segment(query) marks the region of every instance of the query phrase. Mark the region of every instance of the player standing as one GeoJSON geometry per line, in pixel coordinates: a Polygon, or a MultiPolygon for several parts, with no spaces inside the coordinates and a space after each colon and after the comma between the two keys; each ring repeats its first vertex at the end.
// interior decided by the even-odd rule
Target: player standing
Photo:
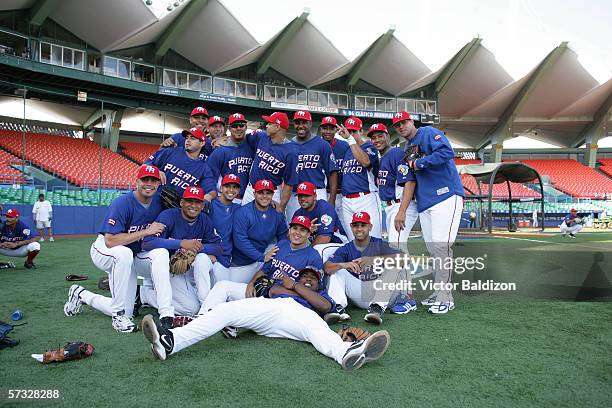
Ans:
{"type": "MultiPolygon", "coordinates": [[[[197,107],[193,109],[189,118],[190,128],[196,128],[201,129],[204,133],[207,129],[207,123],[210,121],[208,111],[203,107],[197,107]]],[[[161,148],[174,147],[185,148],[185,137],[182,131],[174,134],[169,138],[165,139],[161,144],[161,148]]],[[[200,159],[205,160],[213,152],[212,138],[205,137],[205,143],[199,155],[200,159]]]]}
{"type": "Polygon", "coordinates": [[[71,285],[68,300],[64,306],[65,316],[73,316],[80,312],[81,304],[86,304],[111,317],[113,328],[119,332],[132,332],[138,330],[132,319],[137,287],[137,277],[140,271],[148,272],[149,262],[134,256],[141,251],[141,242],[143,238],[160,233],[164,230],[165,226],[154,221],[162,210],[161,199],[156,193],[161,181],[159,168],[149,165],[142,165],[138,171],[135,191],[118,197],[111,204],[99,230],[99,235],[91,247],[90,254],[95,266],[109,274],[109,284],[112,298],[93,293],[78,285],[71,285]]]}
{"type": "Polygon", "coordinates": [[[342,219],[343,225],[349,239],[354,238],[349,227],[354,213],[366,212],[372,216],[372,236],[380,238],[382,231],[382,219],[380,204],[375,183],[375,177],[379,164],[378,153],[371,142],[362,139],[362,121],[356,117],[349,117],[345,122],[345,126],[338,126],[340,135],[347,141],[350,147],[346,152],[343,159],[342,176],[342,219]]]}
{"type": "Polygon", "coordinates": [[[341,137],[336,137],[337,127],[337,120],[332,116],[329,116],[322,118],[319,130],[321,137],[330,144],[334,155],[337,167],[339,170],[337,173],[337,185],[338,187],[336,191],[329,191],[329,198],[328,200],[331,204],[333,201],[337,215],[342,215],[342,196],[341,192],[342,178],[342,167],[345,154],[350,148],[347,142],[341,137]]]}
{"type": "MultiPolygon", "coordinates": [[[[296,143],[298,156],[297,173],[298,171],[298,182],[302,182],[307,181],[315,185],[317,198],[327,200],[328,196],[327,189],[334,192],[330,197],[330,204],[335,207],[336,193],[338,186],[337,178],[339,168],[337,166],[331,146],[319,136],[311,133],[312,121],[311,112],[299,110],[295,113],[293,118],[296,135],[292,140],[296,143]]],[[[297,185],[295,185],[292,196],[287,206],[286,218],[291,218],[295,212],[299,207],[297,185]]]]}
{"type": "MultiPolygon", "coordinates": [[[[398,134],[407,140],[406,152],[409,156],[406,163],[414,173],[417,182],[415,192],[421,227],[429,253],[434,259],[433,283],[439,285],[451,283],[452,269],[445,260],[453,257],[453,245],[456,238],[462,213],[464,189],[454,162],[454,152],[448,140],[442,131],[430,126],[416,128],[412,118],[408,112],[399,112],[394,115],[393,124],[398,134]]],[[[446,314],[455,307],[451,290],[436,290],[421,303],[430,307],[429,312],[436,314],[446,314]]]]}
{"type": "Polygon", "coordinates": [[[35,257],[39,254],[41,248],[39,243],[35,241],[35,237],[32,236],[30,228],[23,222],[19,220],[20,214],[17,209],[9,209],[6,213],[6,222],[1,225],[0,232],[0,255],[12,257],[26,257],[24,265],[27,269],[37,268],[33,262],[35,257]]]}
{"type": "Polygon", "coordinates": [[[402,149],[390,146],[390,139],[388,131],[385,125],[381,123],[376,123],[371,126],[368,132],[368,136],[381,156],[379,168],[377,175],[377,181],[379,196],[382,202],[386,203],[385,213],[388,242],[397,247],[408,240],[410,232],[418,217],[416,202],[408,197],[413,197],[414,190],[416,183],[414,176],[403,159],[405,153],[402,149]],[[403,228],[395,227],[400,221],[404,224],[403,228]]]}

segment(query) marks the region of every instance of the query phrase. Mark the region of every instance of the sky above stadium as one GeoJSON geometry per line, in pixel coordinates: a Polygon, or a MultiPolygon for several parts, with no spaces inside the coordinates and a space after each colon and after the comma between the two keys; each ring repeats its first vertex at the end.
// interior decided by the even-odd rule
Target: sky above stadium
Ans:
{"type": "Polygon", "coordinates": [[[580,61],[596,80],[603,83],[612,77],[612,47],[610,43],[612,36],[612,0],[584,0],[580,2],[565,0],[517,0],[495,1],[473,0],[378,0],[374,1],[358,0],[347,1],[315,0],[282,1],[274,0],[220,0],[262,45],[305,9],[310,8],[309,20],[350,60],[357,56],[392,25],[396,26],[395,35],[400,40],[433,71],[437,70],[463,46],[477,36],[483,38],[483,45],[493,52],[499,62],[515,80],[521,78],[533,68],[555,47],[563,41],[569,41],[570,48],[577,52],[580,61]]]}

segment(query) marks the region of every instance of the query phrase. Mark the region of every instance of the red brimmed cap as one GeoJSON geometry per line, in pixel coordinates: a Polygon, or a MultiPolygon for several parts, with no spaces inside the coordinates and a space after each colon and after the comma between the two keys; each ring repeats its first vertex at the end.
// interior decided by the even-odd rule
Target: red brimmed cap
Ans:
{"type": "Polygon", "coordinates": [[[159,169],[155,166],[151,165],[143,165],[139,168],[136,179],[141,179],[147,177],[152,177],[161,180],[160,173],[159,169]]]}
{"type": "Polygon", "coordinates": [[[234,183],[239,185],[241,184],[240,181],[239,177],[234,174],[230,174],[232,173],[228,174],[223,177],[221,185],[225,185],[227,184],[234,183]]]}
{"type": "Polygon", "coordinates": [[[362,129],[362,120],[356,117],[352,116],[348,118],[347,118],[344,123],[345,128],[349,130],[353,130],[357,131],[362,129]]]}
{"type": "Polygon", "coordinates": [[[200,201],[204,201],[204,193],[202,188],[196,186],[192,186],[185,189],[182,196],[183,199],[195,199],[200,201]]]}
{"type": "Polygon", "coordinates": [[[203,107],[197,107],[193,109],[190,116],[201,115],[205,115],[203,116],[209,117],[208,111],[203,107]]]}
{"type": "Polygon", "coordinates": [[[371,224],[371,220],[370,215],[366,212],[358,212],[353,215],[352,219],[351,224],[356,223],[360,223],[371,224]]]}
{"type": "Polygon", "coordinates": [[[321,121],[321,125],[328,125],[326,124],[335,125],[333,126],[337,125],[337,121],[335,117],[331,116],[325,116],[321,121]]]}
{"type": "Polygon", "coordinates": [[[405,111],[399,111],[401,112],[397,112],[393,117],[393,126],[394,126],[399,122],[406,120],[410,120],[412,119],[411,114],[405,111]]]}
{"type": "Polygon", "coordinates": [[[312,121],[312,117],[310,112],[309,111],[305,111],[299,110],[301,111],[296,111],[293,118],[294,122],[296,120],[303,120],[312,121]]]}
{"type": "Polygon", "coordinates": [[[310,231],[312,225],[311,221],[308,217],[304,216],[295,216],[289,224],[290,226],[293,225],[298,225],[302,226],[308,230],[310,231]]]}
{"type": "Polygon", "coordinates": [[[224,119],[221,117],[216,115],[210,117],[208,122],[208,126],[210,126],[216,123],[218,123],[225,124],[224,119]]]}
{"type": "Polygon", "coordinates": [[[384,124],[380,123],[376,123],[372,125],[371,126],[368,131],[367,135],[369,136],[371,132],[383,132],[388,133],[387,127],[384,124]]]}
{"type": "Polygon", "coordinates": [[[283,112],[275,112],[270,115],[271,116],[262,115],[262,117],[266,122],[271,123],[275,123],[285,130],[289,128],[289,120],[287,114],[283,112]]]}
{"type": "Polygon", "coordinates": [[[20,216],[20,214],[18,210],[16,209],[10,209],[6,211],[6,216],[12,218],[16,218],[20,216]]]}
{"type": "Polygon", "coordinates": [[[295,194],[302,195],[316,195],[316,187],[313,183],[309,182],[301,182],[297,187],[297,193],[295,194]]]}
{"type": "Polygon", "coordinates": [[[206,139],[206,135],[204,131],[204,130],[201,129],[196,127],[190,128],[192,129],[182,131],[182,135],[186,138],[189,134],[201,141],[203,141],[206,139]]]}
{"type": "Polygon", "coordinates": [[[245,117],[242,113],[235,113],[229,116],[229,123],[230,125],[238,121],[243,122],[247,122],[246,118],[245,117]]]}
{"type": "Polygon", "coordinates": [[[256,192],[262,191],[266,190],[273,191],[276,189],[274,183],[269,180],[260,180],[255,183],[254,190],[256,192]]]}

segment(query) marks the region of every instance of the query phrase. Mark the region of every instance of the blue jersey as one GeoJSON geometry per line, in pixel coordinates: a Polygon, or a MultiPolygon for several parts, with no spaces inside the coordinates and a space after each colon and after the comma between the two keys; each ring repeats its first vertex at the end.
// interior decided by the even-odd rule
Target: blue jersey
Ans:
{"type": "Polygon", "coordinates": [[[300,208],[294,213],[292,218],[298,216],[305,216],[312,220],[317,219],[316,223],[321,224],[316,233],[311,234],[311,240],[313,241],[318,236],[331,236],[331,243],[342,243],[342,241],[333,233],[338,232],[346,237],[346,233],[339,219],[334,207],[325,200],[319,198],[316,202],[314,209],[310,211],[300,208]]]}
{"type": "Polygon", "coordinates": [[[145,163],[154,165],[166,174],[167,185],[172,186],[180,195],[187,187],[194,186],[198,186],[202,187],[205,193],[216,191],[216,184],[209,166],[204,162],[198,159],[194,160],[189,157],[185,149],[176,147],[177,148],[164,148],[159,150],[151,156],[145,163]]]}
{"type": "Polygon", "coordinates": [[[247,136],[247,141],[255,151],[254,159],[249,178],[249,182],[254,186],[257,181],[265,179],[272,181],[276,187],[280,186],[283,182],[288,185],[293,186],[298,185],[297,164],[297,154],[295,144],[287,141],[279,144],[273,143],[267,133],[263,132],[255,132],[247,136]]]}
{"type": "Polygon", "coordinates": [[[342,171],[342,181],[341,190],[343,195],[362,192],[372,192],[376,191],[374,174],[376,173],[379,163],[378,153],[371,142],[366,142],[359,147],[367,154],[370,161],[370,166],[366,169],[357,161],[350,148],[346,152],[343,160],[342,171]]]}
{"type": "Polygon", "coordinates": [[[279,250],[272,260],[264,264],[261,270],[269,277],[276,279],[280,279],[283,272],[295,281],[299,281],[299,271],[307,266],[312,266],[320,270],[324,269],[321,257],[317,251],[308,245],[299,249],[293,249],[289,240],[285,239],[277,243],[279,250]]]}
{"type": "MultiPolygon", "coordinates": [[[[161,200],[159,195],[154,195],[150,204],[146,206],[137,200],[133,192],[117,197],[110,205],[103,222],[98,231],[101,234],[109,234],[132,233],[145,229],[155,220],[162,210],[161,200]]],[[[141,251],[141,241],[137,241],[126,245],[133,253],[137,253],[141,251]]]]}
{"type": "Polygon", "coordinates": [[[20,220],[19,219],[12,228],[5,224],[2,224],[0,231],[0,243],[9,242],[16,242],[28,240],[32,238],[30,228],[25,223],[20,220]]]}
{"type": "Polygon", "coordinates": [[[207,161],[212,173],[213,177],[216,182],[227,174],[233,174],[239,177],[240,181],[240,197],[243,196],[249,181],[249,175],[253,161],[254,152],[250,144],[244,141],[239,145],[234,144],[230,145],[217,147],[210,156],[207,161]]]}
{"type": "Polygon", "coordinates": [[[425,156],[416,160],[415,165],[417,169],[415,176],[417,182],[415,190],[418,211],[422,212],[436,204],[441,202],[454,195],[464,196],[464,189],[454,161],[454,152],[448,140],[441,130],[429,126],[418,128],[415,138],[407,142],[406,151],[425,156]]]}
{"type": "Polygon", "coordinates": [[[395,147],[390,149],[381,157],[377,178],[377,184],[381,201],[389,201],[397,199],[401,199],[403,191],[403,185],[408,181],[415,181],[414,176],[403,159],[404,155],[404,151],[399,148],[395,147]]]}
{"type": "MultiPolygon", "coordinates": [[[[300,296],[297,296],[285,294],[279,295],[273,295],[269,297],[274,298],[291,298],[303,306],[309,309],[315,310],[313,306],[300,296]]],[[[335,310],[336,304],[333,300],[323,288],[316,292],[330,302],[330,309],[321,313],[324,314],[329,312],[335,310]]]]}
{"type": "Polygon", "coordinates": [[[321,189],[326,188],[328,178],[332,172],[337,172],[339,169],[336,163],[334,154],[330,145],[318,135],[312,135],[312,137],[303,143],[298,141],[297,137],[293,139],[296,145],[298,156],[297,173],[298,171],[298,184],[293,186],[293,191],[297,193],[297,185],[302,182],[308,181],[314,184],[317,189],[321,189]]]}
{"type": "MultiPolygon", "coordinates": [[[[388,243],[379,238],[374,237],[370,237],[370,242],[367,248],[363,252],[355,246],[354,240],[337,249],[335,253],[328,259],[328,262],[339,263],[351,262],[364,256],[377,256],[394,255],[402,252],[394,248],[390,247],[388,243]]],[[[355,273],[349,270],[349,273],[361,280],[371,280],[381,276],[372,272],[371,268],[366,267],[362,273],[355,273]]]]}
{"type": "Polygon", "coordinates": [[[280,213],[271,207],[267,210],[262,212],[257,209],[254,200],[236,210],[234,216],[233,237],[232,266],[243,266],[258,262],[264,262],[264,252],[267,246],[275,241],[280,241],[286,238],[288,229],[284,215],[280,213]]]}
{"type": "Polygon", "coordinates": [[[567,227],[568,226],[572,226],[576,223],[575,222],[574,220],[579,216],[571,214],[568,214],[564,217],[564,221],[567,227]]]}
{"type": "Polygon", "coordinates": [[[223,266],[227,268],[230,266],[233,243],[233,221],[235,212],[240,206],[239,204],[233,203],[226,205],[220,202],[218,198],[212,201],[210,216],[213,221],[213,224],[222,241],[223,252],[222,255],[218,256],[218,260],[223,266]]]}
{"type": "MultiPolygon", "coordinates": [[[[199,155],[199,159],[206,161],[211,154],[214,150],[212,146],[211,138],[207,137],[199,155]]],[[[186,138],[182,134],[182,132],[172,134],[171,138],[175,141],[177,145],[176,147],[183,148],[183,150],[185,146],[185,142],[186,138]]]]}
{"type": "Polygon", "coordinates": [[[342,173],[343,161],[347,150],[351,149],[349,145],[345,140],[340,140],[334,136],[330,143],[331,148],[335,158],[337,168],[339,169],[338,173],[338,188],[340,189],[342,185],[342,173]]]}
{"type": "Polygon", "coordinates": [[[156,221],[165,225],[166,227],[161,233],[154,236],[145,237],[141,248],[146,251],[158,248],[164,248],[168,250],[172,253],[179,249],[181,240],[186,239],[196,239],[203,243],[203,246],[199,253],[204,253],[209,255],[220,256],[222,252],[221,238],[216,232],[212,222],[208,215],[204,213],[200,213],[194,222],[189,222],[183,218],[181,208],[172,208],[161,212],[157,218],[156,221]]]}

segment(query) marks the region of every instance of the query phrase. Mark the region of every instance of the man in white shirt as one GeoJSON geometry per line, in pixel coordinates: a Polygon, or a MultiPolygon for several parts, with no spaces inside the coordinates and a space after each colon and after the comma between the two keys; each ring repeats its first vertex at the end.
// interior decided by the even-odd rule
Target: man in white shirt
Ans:
{"type": "Polygon", "coordinates": [[[36,224],[36,228],[39,230],[40,238],[39,242],[44,242],[44,229],[46,228],[48,231],[48,237],[49,241],[53,242],[54,240],[52,233],[51,223],[52,217],[52,207],[49,201],[45,199],[44,193],[39,195],[39,200],[34,204],[32,212],[33,212],[33,218],[36,224]]]}

